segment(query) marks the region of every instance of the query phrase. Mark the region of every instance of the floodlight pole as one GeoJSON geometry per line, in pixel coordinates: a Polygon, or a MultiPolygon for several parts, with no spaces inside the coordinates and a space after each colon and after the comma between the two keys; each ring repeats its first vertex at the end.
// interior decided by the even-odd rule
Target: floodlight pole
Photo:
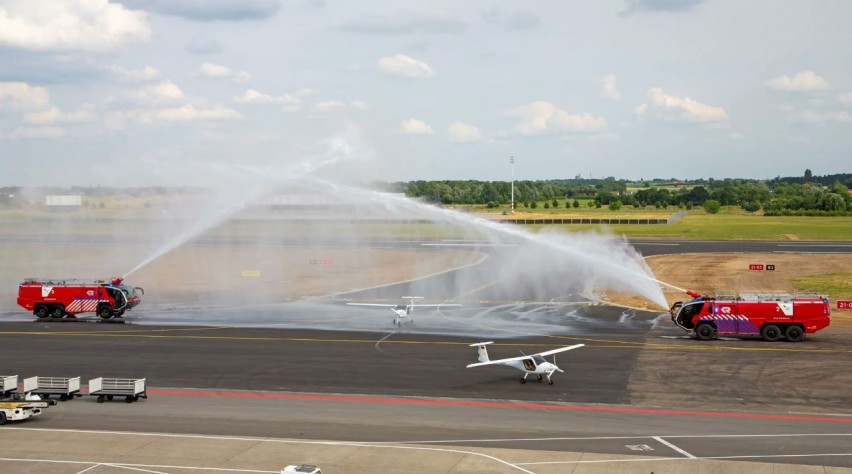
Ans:
{"type": "Polygon", "coordinates": [[[511,171],[511,214],[514,215],[515,213],[514,190],[514,166],[515,160],[513,156],[510,157],[511,171]]]}

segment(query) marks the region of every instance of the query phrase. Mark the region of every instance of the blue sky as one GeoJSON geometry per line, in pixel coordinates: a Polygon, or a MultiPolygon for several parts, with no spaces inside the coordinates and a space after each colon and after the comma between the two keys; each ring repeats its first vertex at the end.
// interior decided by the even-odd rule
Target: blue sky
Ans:
{"type": "Polygon", "coordinates": [[[509,156],[516,156],[515,177],[521,179],[616,176],[626,178],[770,177],[801,174],[809,167],[816,175],[851,171],[852,152],[852,56],[845,50],[852,42],[852,1],[723,0],[473,1],[193,0],[0,0],[0,184],[152,185],[199,184],[237,168],[256,170],[306,170],[348,180],[472,179],[509,180],[509,156]]]}

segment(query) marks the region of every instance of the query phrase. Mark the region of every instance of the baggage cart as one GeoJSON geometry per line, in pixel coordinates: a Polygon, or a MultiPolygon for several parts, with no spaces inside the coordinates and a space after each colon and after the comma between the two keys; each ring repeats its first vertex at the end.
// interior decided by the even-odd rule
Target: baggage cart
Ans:
{"type": "Polygon", "coordinates": [[[146,386],[146,379],[136,379],[108,378],[101,377],[89,380],[88,390],[90,396],[96,396],[98,404],[116,397],[124,397],[126,403],[131,403],[140,399],[140,398],[147,399],[146,386]]]}
{"type": "Polygon", "coordinates": [[[19,396],[17,391],[18,387],[18,376],[16,375],[8,376],[4,375],[0,375],[0,399],[11,398],[18,400],[19,396]]]}
{"type": "Polygon", "coordinates": [[[76,396],[82,396],[78,393],[80,390],[80,377],[69,378],[55,377],[39,377],[38,376],[28,378],[24,380],[24,394],[36,394],[47,400],[52,395],[58,396],[61,401],[72,400],[76,396]]]}

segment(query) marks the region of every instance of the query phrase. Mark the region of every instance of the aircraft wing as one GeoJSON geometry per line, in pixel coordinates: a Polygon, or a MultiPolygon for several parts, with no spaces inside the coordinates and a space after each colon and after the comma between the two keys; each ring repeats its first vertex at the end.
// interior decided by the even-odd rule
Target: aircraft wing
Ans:
{"type": "Polygon", "coordinates": [[[560,348],[535,354],[534,355],[546,356],[554,354],[571,350],[577,349],[584,346],[584,344],[579,344],[560,348]]]}
{"type": "Polygon", "coordinates": [[[490,360],[485,362],[481,362],[469,364],[465,367],[470,368],[483,366],[490,365],[499,365],[504,364],[509,362],[518,361],[532,357],[530,356],[520,356],[516,357],[494,360],[490,360]]]}
{"type": "Polygon", "coordinates": [[[460,307],[463,305],[459,304],[413,304],[408,306],[417,307],[460,307]]]}

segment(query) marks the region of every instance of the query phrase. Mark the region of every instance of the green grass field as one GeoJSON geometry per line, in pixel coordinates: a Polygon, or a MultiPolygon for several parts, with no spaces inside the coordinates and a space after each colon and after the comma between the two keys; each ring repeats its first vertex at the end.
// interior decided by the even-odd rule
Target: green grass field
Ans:
{"type": "Polygon", "coordinates": [[[814,292],[831,295],[833,299],[843,299],[852,297],[852,273],[836,273],[821,275],[815,275],[797,278],[793,280],[797,288],[809,292],[814,292]]]}
{"type": "MultiPolygon", "coordinates": [[[[707,214],[702,210],[692,210],[677,223],[665,225],[614,225],[609,227],[614,233],[634,237],[684,238],[693,239],[724,240],[827,240],[848,241],[852,240],[852,217],[807,217],[791,216],[771,217],[725,212],[713,215],[707,214]]],[[[600,228],[596,225],[566,225],[560,227],[570,230],[586,230],[600,228]]],[[[552,226],[529,226],[539,228],[552,226]]]]}
{"type": "MultiPolygon", "coordinates": [[[[693,209],[677,223],[664,225],[621,225],[605,226],[612,232],[630,237],[703,239],[714,240],[823,240],[852,241],[852,217],[807,217],[795,216],[765,217],[727,208],[718,214],[707,214],[701,209],[693,209]]],[[[217,235],[332,235],[340,233],[362,236],[463,238],[471,234],[453,225],[431,224],[354,224],[325,221],[311,224],[288,222],[284,212],[268,220],[243,220],[231,221],[210,231],[217,235]]],[[[152,234],[152,221],[128,219],[117,222],[99,222],[100,213],[87,213],[64,215],[52,215],[44,213],[30,214],[18,211],[0,212],[0,234],[85,234],[100,233],[121,235],[152,234]],[[47,221],[34,221],[29,217],[50,217],[47,221]]],[[[581,214],[583,218],[664,218],[678,212],[674,207],[667,210],[625,208],[618,211],[581,207],[577,209],[535,209],[531,219],[546,213],[555,217],[581,214]]],[[[568,232],[601,229],[601,225],[525,225],[525,229],[536,231],[545,228],[557,228],[568,232]]],[[[467,211],[481,216],[479,207],[467,211]]],[[[504,218],[497,210],[492,217],[504,218]]],[[[519,211],[515,217],[524,217],[526,213],[519,211]]]]}

